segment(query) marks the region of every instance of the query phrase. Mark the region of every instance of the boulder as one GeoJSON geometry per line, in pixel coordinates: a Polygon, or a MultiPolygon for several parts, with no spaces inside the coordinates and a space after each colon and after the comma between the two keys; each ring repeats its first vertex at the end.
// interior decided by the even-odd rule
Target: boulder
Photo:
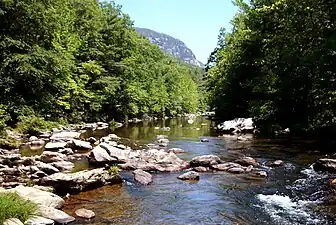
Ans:
{"type": "Polygon", "coordinates": [[[83,191],[90,190],[101,187],[105,185],[110,184],[123,183],[120,177],[109,173],[108,171],[102,168],[98,168],[100,169],[87,170],[74,173],[58,173],[45,177],[41,179],[41,185],[50,186],[54,187],[55,191],[60,194],[64,195],[68,193],[72,194],[73,193],[78,193],[83,191]]]}
{"type": "Polygon", "coordinates": [[[38,216],[34,216],[30,218],[25,222],[25,225],[54,225],[54,221],[43,217],[38,216]]]}
{"type": "Polygon", "coordinates": [[[92,144],[93,144],[98,141],[97,140],[95,137],[91,137],[86,140],[92,144]]]}
{"type": "Polygon", "coordinates": [[[250,157],[243,157],[241,158],[234,161],[234,162],[239,164],[243,166],[247,166],[251,165],[255,167],[259,165],[257,161],[254,158],[250,157]]]}
{"type": "Polygon", "coordinates": [[[143,185],[147,185],[151,183],[152,181],[152,176],[151,174],[140,169],[136,169],[138,170],[133,171],[134,176],[134,180],[135,180],[141,184],[143,185]]]}
{"type": "Polygon", "coordinates": [[[176,154],[180,154],[185,153],[185,151],[179,148],[172,148],[168,150],[168,152],[172,152],[176,154]]]}
{"type": "Polygon", "coordinates": [[[229,168],[227,171],[231,173],[244,173],[245,171],[245,169],[241,167],[231,167],[233,168],[229,168]]]}
{"type": "Polygon", "coordinates": [[[255,126],[253,121],[252,118],[236,118],[236,119],[228,121],[226,121],[218,125],[217,124],[217,129],[222,132],[229,133],[233,133],[231,134],[238,133],[253,133],[254,129],[255,131],[255,126]]]}
{"type": "Polygon", "coordinates": [[[127,153],[129,153],[129,150],[122,150],[116,147],[110,145],[106,143],[101,143],[99,146],[107,151],[112,158],[116,158],[118,162],[126,162],[128,158],[127,153]]]}
{"type": "Polygon", "coordinates": [[[332,159],[324,158],[323,159],[319,159],[318,161],[314,163],[313,167],[315,171],[327,172],[332,173],[336,173],[336,159],[332,159]]]}
{"type": "Polygon", "coordinates": [[[41,162],[36,162],[36,167],[40,170],[47,174],[52,174],[60,172],[57,168],[49,164],[41,162]]]}
{"type": "Polygon", "coordinates": [[[41,147],[45,145],[45,141],[43,140],[33,140],[35,141],[31,141],[28,143],[31,147],[34,146],[41,147]]]}
{"type": "Polygon", "coordinates": [[[177,177],[178,179],[185,180],[199,180],[200,178],[199,173],[198,173],[194,171],[190,171],[190,172],[185,173],[177,177]]]}
{"type": "Polygon", "coordinates": [[[44,151],[37,160],[38,160],[45,163],[49,163],[63,161],[67,160],[67,156],[61,153],[57,152],[48,151],[44,151]]]}
{"type": "Polygon", "coordinates": [[[253,171],[251,175],[255,177],[267,177],[267,172],[265,171],[253,171]]]}
{"type": "Polygon", "coordinates": [[[190,162],[190,166],[195,167],[199,166],[210,167],[212,165],[220,163],[221,161],[219,157],[215,155],[201,155],[203,156],[199,156],[192,158],[192,160],[190,162]]]}
{"type": "Polygon", "coordinates": [[[51,137],[49,138],[52,140],[62,140],[66,141],[74,139],[79,139],[79,138],[81,134],[80,132],[70,131],[63,131],[61,132],[53,133],[51,137]]]}
{"type": "Polygon", "coordinates": [[[266,164],[266,166],[275,167],[279,167],[284,165],[284,162],[281,160],[276,160],[274,161],[268,161],[266,164]]]}
{"type": "Polygon", "coordinates": [[[67,143],[65,142],[49,142],[45,145],[44,149],[45,147],[45,150],[49,151],[58,150],[66,147],[67,145],[67,143]]]}
{"type": "Polygon", "coordinates": [[[99,145],[98,145],[91,151],[89,155],[91,164],[92,163],[105,163],[116,162],[117,160],[117,159],[110,156],[106,149],[103,148],[99,145]]]}
{"type": "Polygon", "coordinates": [[[33,136],[29,137],[28,141],[30,142],[39,140],[36,136],[33,136]]]}
{"type": "Polygon", "coordinates": [[[75,221],[75,218],[60,210],[50,207],[40,207],[38,211],[39,215],[40,215],[45,218],[47,218],[56,222],[56,223],[63,224],[67,224],[72,222],[75,221]]]}
{"type": "Polygon", "coordinates": [[[54,162],[50,164],[55,167],[61,171],[71,171],[74,167],[74,163],[66,161],[57,161],[59,162],[54,162]]]}
{"type": "Polygon", "coordinates": [[[50,192],[40,190],[36,188],[19,185],[19,186],[16,187],[12,189],[2,190],[2,192],[15,192],[21,196],[25,199],[29,200],[37,204],[37,205],[55,208],[60,208],[65,204],[64,200],[60,197],[50,192]]]}
{"type": "Polygon", "coordinates": [[[8,219],[4,221],[3,225],[24,225],[19,219],[15,218],[10,218],[12,219],[8,219]]]}
{"type": "Polygon", "coordinates": [[[205,172],[209,171],[209,168],[200,166],[198,167],[194,167],[193,170],[197,172],[205,172]]]}
{"type": "Polygon", "coordinates": [[[243,167],[239,164],[230,162],[226,162],[226,163],[217,164],[210,166],[214,169],[220,171],[226,171],[232,168],[238,168],[243,167]]]}
{"type": "Polygon", "coordinates": [[[74,139],[72,142],[72,146],[76,149],[80,149],[91,150],[92,148],[91,144],[90,143],[90,142],[83,141],[74,139]]]}
{"type": "Polygon", "coordinates": [[[61,149],[57,152],[59,153],[67,155],[73,155],[74,153],[72,149],[70,148],[63,148],[65,149],[61,149]]]}
{"type": "Polygon", "coordinates": [[[82,208],[75,211],[76,216],[77,216],[81,218],[87,219],[91,219],[95,217],[95,213],[91,210],[87,210],[87,209],[82,208]]]}
{"type": "Polygon", "coordinates": [[[203,139],[200,139],[201,142],[209,142],[209,139],[201,138],[203,139]]]}

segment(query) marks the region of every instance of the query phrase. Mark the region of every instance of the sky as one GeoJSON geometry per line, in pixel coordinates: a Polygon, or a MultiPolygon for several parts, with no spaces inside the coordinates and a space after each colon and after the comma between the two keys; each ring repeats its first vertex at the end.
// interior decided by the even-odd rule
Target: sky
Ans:
{"type": "Polygon", "coordinates": [[[217,38],[219,33],[219,29],[223,27],[230,31],[231,27],[230,22],[237,10],[230,0],[145,0],[115,0],[117,4],[122,5],[122,10],[130,16],[136,27],[147,28],[159,32],[167,34],[184,42],[193,52],[196,56],[197,59],[206,64],[209,55],[213,51],[217,44],[217,38]]]}

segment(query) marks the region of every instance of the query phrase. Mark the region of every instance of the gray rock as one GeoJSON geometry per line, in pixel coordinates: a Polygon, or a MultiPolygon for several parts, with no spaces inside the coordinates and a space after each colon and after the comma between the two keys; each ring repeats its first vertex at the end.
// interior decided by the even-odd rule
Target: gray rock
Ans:
{"type": "Polygon", "coordinates": [[[279,167],[284,165],[284,162],[281,160],[276,160],[274,161],[268,161],[266,164],[266,166],[275,167],[279,167]]]}
{"type": "Polygon", "coordinates": [[[157,142],[160,143],[169,143],[169,140],[164,138],[162,139],[158,139],[157,142]]]}
{"type": "Polygon", "coordinates": [[[74,163],[66,161],[57,161],[59,162],[54,162],[50,164],[55,167],[61,171],[71,171],[74,167],[74,163]]]}
{"type": "Polygon", "coordinates": [[[54,225],[54,221],[43,217],[38,216],[34,216],[27,220],[24,224],[27,225],[54,225]]]}
{"type": "Polygon", "coordinates": [[[67,141],[68,140],[77,139],[79,138],[81,134],[80,132],[70,131],[63,131],[61,132],[51,134],[53,135],[49,138],[52,140],[63,140],[67,141]]]}
{"type": "Polygon", "coordinates": [[[46,163],[40,162],[36,162],[36,167],[40,170],[46,173],[47,174],[52,174],[60,172],[57,168],[53,166],[46,163]]]}
{"type": "Polygon", "coordinates": [[[110,145],[106,143],[101,143],[99,146],[107,151],[112,158],[116,158],[119,162],[126,162],[128,158],[126,154],[130,152],[126,150],[122,150],[116,147],[110,145]]]}
{"type": "Polygon", "coordinates": [[[230,162],[227,162],[225,163],[213,165],[212,166],[213,169],[220,171],[226,171],[232,168],[238,168],[243,167],[239,164],[230,162]]]}
{"type": "Polygon", "coordinates": [[[109,184],[123,183],[119,176],[114,176],[113,174],[109,174],[107,170],[101,168],[99,169],[87,170],[74,173],[58,173],[45,177],[41,179],[41,185],[50,186],[54,187],[56,192],[62,194],[73,193],[77,193],[82,191],[91,190],[109,184]]]}
{"type": "Polygon", "coordinates": [[[221,161],[219,157],[215,155],[202,155],[204,156],[199,156],[192,158],[191,162],[190,160],[190,165],[193,167],[202,166],[206,167],[210,167],[212,165],[220,163],[221,161]]]}
{"type": "Polygon", "coordinates": [[[86,140],[92,144],[96,142],[97,140],[95,137],[91,137],[86,140]]]}
{"type": "Polygon", "coordinates": [[[65,204],[64,200],[60,197],[52,193],[40,190],[36,188],[32,187],[28,187],[20,185],[12,189],[3,190],[0,192],[15,192],[24,198],[33,202],[37,204],[38,205],[55,208],[60,208],[65,204]]]}
{"type": "Polygon", "coordinates": [[[116,162],[117,160],[116,158],[112,158],[109,154],[106,149],[103,148],[99,145],[98,145],[91,151],[89,155],[90,157],[90,162],[93,163],[103,163],[116,162]]]}
{"type": "Polygon", "coordinates": [[[178,179],[185,180],[199,180],[200,178],[199,173],[198,173],[194,171],[190,171],[190,172],[185,173],[177,177],[178,179]]]}
{"type": "Polygon", "coordinates": [[[95,217],[95,213],[91,210],[87,210],[87,209],[82,208],[75,211],[76,216],[81,217],[79,218],[91,219],[95,217]]]}
{"type": "Polygon", "coordinates": [[[45,141],[43,140],[33,140],[35,141],[30,141],[28,144],[31,146],[41,146],[41,148],[44,144],[45,146],[45,141]]]}
{"type": "Polygon", "coordinates": [[[217,128],[219,131],[227,133],[242,133],[240,132],[249,133],[253,133],[254,129],[255,131],[255,126],[253,121],[252,118],[236,118],[236,119],[228,121],[226,121],[218,125],[217,128]]]}
{"type": "Polygon", "coordinates": [[[39,140],[36,136],[32,136],[27,140],[30,142],[39,140]]]}
{"type": "Polygon", "coordinates": [[[45,145],[44,149],[45,147],[45,150],[51,151],[54,150],[58,150],[66,147],[67,145],[67,143],[65,142],[49,142],[45,145]]]}
{"type": "Polygon", "coordinates": [[[74,147],[74,148],[79,149],[84,149],[88,150],[92,149],[92,147],[90,143],[90,142],[83,141],[74,139],[72,142],[72,143],[74,147]]]}
{"type": "Polygon", "coordinates": [[[1,172],[7,175],[19,176],[21,173],[18,169],[19,168],[1,168],[0,171],[1,172]]]}
{"type": "Polygon", "coordinates": [[[332,159],[325,158],[321,159],[320,159],[316,162],[313,165],[314,170],[317,171],[333,173],[336,173],[336,159],[332,159]]]}
{"type": "Polygon", "coordinates": [[[54,208],[48,207],[40,207],[38,211],[41,216],[52,220],[56,222],[57,223],[62,224],[66,224],[75,221],[75,218],[69,215],[62,211],[58,210],[54,208]]]}
{"type": "Polygon", "coordinates": [[[10,218],[12,219],[8,219],[4,221],[3,225],[24,225],[19,219],[15,218],[10,218]]]}
{"type": "Polygon", "coordinates": [[[63,148],[65,149],[60,149],[58,152],[62,154],[69,155],[73,155],[74,153],[72,149],[70,148],[63,148]]]}
{"type": "Polygon", "coordinates": [[[133,171],[134,176],[134,180],[135,180],[141,184],[146,185],[150,184],[152,181],[152,176],[151,174],[140,169],[136,169],[138,170],[133,171]]]}
{"type": "Polygon", "coordinates": [[[38,160],[45,163],[49,163],[63,161],[67,160],[67,156],[61,153],[57,152],[48,151],[44,151],[37,160],[38,160]]]}
{"type": "Polygon", "coordinates": [[[209,171],[209,168],[200,166],[198,167],[194,167],[193,170],[197,172],[205,172],[209,171]]]}
{"type": "Polygon", "coordinates": [[[245,171],[245,169],[241,167],[231,167],[233,168],[229,168],[227,171],[231,173],[244,173],[245,171]]]}
{"type": "Polygon", "coordinates": [[[209,142],[209,139],[201,138],[203,139],[200,139],[201,142],[209,142]]]}
{"type": "Polygon", "coordinates": [[[234,162],[239,164],[243,166],[247,166],[251,165],[255,167],[259,165],[257,161],[254,158],[250,157],[243,157],[241,158],[234,161],[234,162]]]}
{"type": "Polygon", "coordinates": [[[180,154],[185,153],[185,151],[179,148],[172,148],[168,150],[168,152],[172,152],[176,154],[180,154]]]}
{"type": "Polygon", "coordinates": [[[259,177],[267,177],[267,172],[265,171],[254,171],[253,173],[252,171],[252,176],[259,177]]]}
{"type": "Polygon", "coordinates": [[[245,172],[251,172],[253,168],[253,166],[252,165],[248,166],[245,170],[245,172]]]}

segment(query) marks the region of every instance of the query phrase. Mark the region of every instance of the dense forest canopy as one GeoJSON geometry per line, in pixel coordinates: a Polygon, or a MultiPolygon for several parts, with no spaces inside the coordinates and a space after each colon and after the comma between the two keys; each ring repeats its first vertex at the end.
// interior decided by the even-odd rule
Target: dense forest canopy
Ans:
{"type": "Polygon", "coordinates": [[[264,131],[289,128],[293,131],[300,132],[335,131],[336,115],[336,29],[335,25],[336,17],[336,5],[334,1],[311,0],[252,0],[247,3],[242,0],[236,0],[235,4],[239,7],[239,11],[232,21],[233,28],[231,32],[222,29],[219,36],[217,47],[211,55],[206,69],[211,106],[216,109],[217,116],[224,120],[240,117],[252,116],[264,131]]]}
{"type": "Polygon", "coordinates": [[[176,59],[164,53],[156,46],[152,44],[146,39],[137,34],[129,17],[121,11],[121,7],[111,2],[102,2],[95,0],[46,0],[42,1],[20,0],[0,0],[0,126],[14,125],[19,121],[26,119],[37,118],[43,120],[57,121],[61,119],[71,122],[123,119],[127,117],[139,117],[145,115],[153,115],[158,116],[199,111],[202,96],[199,92],[199,88],[202,70],[182,63],[176,59]]]}

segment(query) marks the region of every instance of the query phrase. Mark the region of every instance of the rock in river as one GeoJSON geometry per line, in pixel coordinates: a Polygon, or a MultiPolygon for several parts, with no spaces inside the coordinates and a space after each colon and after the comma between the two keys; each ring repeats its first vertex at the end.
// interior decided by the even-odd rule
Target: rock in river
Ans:
{"type": "Polygon", "coordinates": [[[325,172],[336,173],[336,159],[332,159],[324,158],[323,159],[319,159],[318,161],[314,163],[313,167],[315,171],[320,171],[325,172]]]}
{"type": "Polygon", "coordinates": [[[141,184],[146,185],[150,184],[152,181],[152,176],[151,174],[140,169],[136,169],[138,170],[133,171],[134,177],[135,180],[141,184]]]}
{"type": "Polygon", "coordinates": [[[72,142],[72,144],[73,148],[78,149],[84,149],[88,150],[92,149],[91,143],[89,142],[78,140],[74,139],[72,142]]]}
{"type": "Polygon", "coordinates": [[[226,133],[242,133],[240,132],[247,133],[253,133],[254,129],[255,131],[255,126],[253,121],[252,118],[236,118],[236,119],[228,121],[226,121],[218,125],[217,128],[219,130],[226,133]]]}
{"type": "Polygon", "coordinates": [[[266,166],[275,167],[279,167],[284,165],[284,162],[281,160],[276,160],[274,161],[268,161],[266,164],[266,166]]]}
{"type": "Polygon", "coordinates": [[[88,210],[86,209],[82,208],[75,211],[76,216],[86,219],[93,219],[91,218],[95,217],[95,213],[91,210],[88,210]]]}
{"type": "Polygon", "coordinates": [[[203,156],[198,156],[191,159],[190,164],[193,167],[202,166],[206,167],[210,167],[212,165],[220,163],[220,161],[221,161],[219,157],[215,155],[201,155],[203,156]]]}
{"type": "Polygon", "coordinates": [[[38,216],[34,216],[30,218],[25,222],[25,225],[54,225],[54,221],[43,217],[38,216]]]}
{"type": "Polygon", "coordinates": [[[75,218],[62,211],[56,209],[51,207],[40,207],[38,211],[39,215],[43,216],[42,217],[50,219],[54,221],[59,224],[66,224],[75,221],[75,218]]]}
{"type": "Polygon", "coordinates": [[[247,166],[251,165],[255,167],[258,166],[258,163],[254,158],[250,157],[243,157],[241,158],[234,161],[234,162],[239,164],[243,166],[247,166]]]}
{"type": "Polygon", "coordinates": [[[64,195],[68,193],[72,194],[73,193],[78,193],[82,191],[90,190],[101,187],[105,185],[110,184],[122,183],[120,176],[115,176],[102,168],[98,169],[89,170],[73,173],[58,173],[42,178],[40,182],[42,185],[51,186],[55,188],[56,193],[64,195]]]}
{"type": "Polygon", "coordinates": [[[4,221],[3,225],[23,225],[23,224],[19,219],[15,218],[10,218],[12,219],[8,219],[4,221]]]}
{"type": "Polygon", "coordinates": [[[185,173],[179,176],[178,175],[178,179],[185,180],[199,180],[200,178],[199,173],[198,173],[194,171],[190,171],[190,172],[185,173]]]}
{"type": "Polygon", "coordinates": [[[54,150],[58,150],[66,147],[67,145],[67,143],[65,142],[49,142],[45,145],[45,149],[48,150],[52,151],[54,150]]]}

